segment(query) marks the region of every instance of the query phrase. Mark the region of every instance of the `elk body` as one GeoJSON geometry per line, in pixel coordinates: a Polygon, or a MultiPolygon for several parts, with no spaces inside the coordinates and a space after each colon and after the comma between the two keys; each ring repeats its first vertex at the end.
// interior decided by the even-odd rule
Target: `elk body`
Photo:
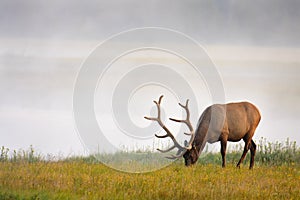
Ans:
{"type": "Polygon", "coordinates": [[[183,156],[185,160],[185,165],[188,166],[196,163],[206,143],[214,143],[220,141],[221,145],[222,167],[225,167],[226,163],[226,151],[227,141],[237,142],[243,139],[245,143],[245,145],[242,156],[237,164],[237,168],[242,163],[249,149],[251,153],[250,165],[250,169],[253,168],[256,149],[256,145],[252,139],[252,138],[261,118],[259,111],[254,105],[248,102],[244,102],[224,104],[215,104],[206,108],[200,117],[196,130],[195,132],[190,121],[190,113],[188,107],[188,99],[185,105],[179,103],[180,106],[186,110],[186,119],[182,120],[170,118],[170,120],[186,124],[190,132],[185,134],[190,136],[189,142],[185,141],[184,146],[180,145],[167,127],[162,123],[160,115],[161,115],[160,106],[163,96],[160,96],[159,101],[154,101],[158,110],[158,117],[145,117],[146,119],[158,122],[159,125],[165,130],[166,134],[162,136],[154,135],[159,138],[163,138],[170,137],[175,144],[166,150],[157,149],[164,154],[176,148],[178,148],[176,155],[169,156],[170,159],[175,159],[183,156]]]}

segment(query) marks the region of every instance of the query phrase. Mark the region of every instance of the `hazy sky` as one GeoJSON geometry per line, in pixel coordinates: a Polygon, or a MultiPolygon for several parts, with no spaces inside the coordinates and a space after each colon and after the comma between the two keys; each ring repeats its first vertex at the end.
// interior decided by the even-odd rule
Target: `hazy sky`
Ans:
{"type": "Polygon", "coordinates": [[[259,0],[249,1],[227,0],[221,1],[217,0],[195,1],[190,0],[182,2],[178,0],[172,1],[164,1],[154,0],[143,2],[137,0],[121,1],[99,1],[93,0],[88,2],[83,2],[78,0],[72,1],[63,1],[55,0],[50,2],[36,1],[32,0],[26,1],[19,0],[13,1],[2,1],[0,9],[0,22],[1,26],[0,33],[1,37],[26,38],[61,39],[83,39],[87,40],[94,39],[105,38],[115,33],[132,28],[148,26],[159,26],[178,30],[183,32],[203,43],[255,44],[260,45],[300,45],[299,32],[300,32],[299,23],[299,12],[300,2],[296,0],[267,0],[263,1],[259,0]]]}
{"type": "Polygon", "coordinates": [[[297,104],[300,100],[300,87],[299,83],[300,75],[300,52],[299,48],[300,42],[300,2],[296,0],[238,1],[239,0],[213,1],[162,1],[154,0],[143,2],[135,0],[123,1],[48,1],[11,1],[0,0],[0,132],[1,140],[0,145],[15,149],[26,148],[31,144],[40,151],[46,153],[83,153],[83,147],[78,136],[72,114],[72,103],[73,87],[81,64],[93,49],[101,42],[112,35],[129,29],[149,26],[169,28],[185,33],[196,40],[205,47],[208,53],[215,62],[223,80],[227,101],[248,100],[258,105],[262,112],[263,119],[255,139],[265,137],[273,141],[278,140],[282,141],[288,137],[300,143],[300,108],[297,104]]]}

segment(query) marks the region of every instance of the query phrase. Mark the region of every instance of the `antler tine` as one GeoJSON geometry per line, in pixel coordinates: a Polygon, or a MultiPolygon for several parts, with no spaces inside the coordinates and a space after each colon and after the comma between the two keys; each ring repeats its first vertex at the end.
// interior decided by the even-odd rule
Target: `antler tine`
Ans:
{"type": "Polygon", "coordinates": [[[163,138],[170,137],[172,140],[174,144],[173,146],[165,150],[156,149],[159,151],[164,153],[173,150],[176,146],[179,150],[180,151],[185,151],[186,149],[186,148],[182,146],[178,143],[173,135],[170,131],[163,123],[161,120],[161,113],[160,106],[163,96],[162,94],[159,98],[158,102],[156,101],[153,102],[156,104],[158,112],[157,117],[144,117],[145,119],[154,121],[158,122],[159,125],[165,130],[166,134],[167,135],[160,136],[156,134],[154,135],[159,138],[163,138]]]}
{"type": "Polygon", "coordinates": [[[194,140],[195,136],[194,130],[192,125],[190,121],[190,114],[188,106],[189,100],[188,98],[186,101],[186,104],[184,105],[180,103],[179,104],[181,107],[185,109],[186,113],[186,119],[181,119],[183,120],[178,119],[170,118],[170,120],[177,122],[183,123],[187,125],[190,131],[190,133],[183,133],[186,135],[190,135],[191,137],[189,141],[188,146],[185,148],[190,149],[192,148],[192,144],[194,140]]]}
{"type": "Polygon", "coordinates": [[[163,96],[164,95],[161,95],[158,102],[154,100],[153,102],[156,104],[158,111],[157,117],[156,118],[154,117],[150,117],[144,116],[144,118],[148,120],[157,121],[157,123],[160,119],[160,106],[161,100],[163,96]]]}
{"type": "Polygon", "coordinates": [[[163,153],[169,152],[169,151],[173,150],[176,146],[174,144],[173,146],[165,150],[162,150],[158,148],[157,150],[163,153]]]}
{"type": "Polygon", "coordinates": [[[186,105],[184,105],[180,103],[179,104],[181,107],[185,109],[186,113],[186,118],[185,120],[181,120],[172,118],[169,119],[171,120],[177,122],[185,123],[188,127],[191,132],[193,132],[194,131],[192,125],[190,121],[190,113],[188,107],[188,105],[189,99],[186,100],[186,105]]]}
{"type": "Polygon", "coordinates": [[[161,101],[163,97],[163,96],[162,94],[159,98],[158,104],[160,105],[161,101]]]}
{"type": "Polygon", "coordinates": [[[166,158],[171,159],[176,159],[182,157],[183,155],[186,151],[184,151],[178,150],[176,154],[177,155],[171,155],[166,157],[166,158]]]}

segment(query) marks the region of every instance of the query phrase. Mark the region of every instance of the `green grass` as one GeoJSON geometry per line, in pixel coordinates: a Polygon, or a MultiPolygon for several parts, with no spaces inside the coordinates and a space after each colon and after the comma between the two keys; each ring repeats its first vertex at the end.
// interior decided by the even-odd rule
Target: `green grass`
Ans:
{"type": "MultiPolygon", "coordinates": [[[[240,147],[227,154],[227,165],[226,169],[221,169],[221,156],[217,153],[205,153],[194,167],[185,167],[182,158],[168,166],[156,171],[145,173],[125,173],[110,168],[102,164],[93,156],[85,157],[73,157],[61,160],[46,160],[34,151],[32,147],[26,151],[11,152],[3,147],[0,153],[0,199],[124,199],[300,199],[300,151],[294,142],[287,141],[283,143],[270,143],[263,139],[259,143],[254,170],[248,170],[249,161],[245,161],[241,169],[237,169],[235,165],[241,155],[240,147]]],[[[124,152],[114,156],[121,166],[124,152]]],[[[128,167],[135,168],[139,163],[124,163],[128,167]]],[[[145,161],[145,169],[150,168],[145,161]]]]}

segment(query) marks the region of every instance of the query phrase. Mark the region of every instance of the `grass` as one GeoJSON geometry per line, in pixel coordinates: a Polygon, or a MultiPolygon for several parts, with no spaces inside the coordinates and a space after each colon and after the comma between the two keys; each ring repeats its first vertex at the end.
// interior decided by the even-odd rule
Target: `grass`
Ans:
{"type": "Polygon", "coordinates": [[[178,163],[173,164],[170,166],[161,170],[150,173],[136,174],[129,174],[113,170],[101,164],[89,164],[82,162],[58,162],[44,163],[39,162],[35,163],[1,163],[0,188],[0,199],[194,199],[198,198],[213,199],[289,199],[299,199],[300,195],[300,170],[299,166],[259,166],[250,172],[247,168],[237,169],[230,164],[225,170],[215,165],[198,165],[187,168],[178,163]]]}
{"type": "MultiPolygon", "coordinates": [[[[93,156],[87,157],[73,157],[62,160],[45,160],[31,148],[27,151],[21,151],[9,154],[9,150],[3,147],[0,159],[0,199],[202,199],[300,199],[300,151],[294,142],[276,143],[270,143],[262,138],[257,154],[254,170],[248,170],[249,161],[238,170],[235,166],[235,161],[239,159],[241,152],[233,150],[227,157],[227,168],[221,169],[220,154],[207,153],[199,159],[198,164],[192,167],[184,167],[182,160],[178,160],[167,167],[153,172],[143,173],[125,173],[110,168],[100,163],[93,156]]],[[[133,162],[131,167],[135,167],[133,162]]]]}

